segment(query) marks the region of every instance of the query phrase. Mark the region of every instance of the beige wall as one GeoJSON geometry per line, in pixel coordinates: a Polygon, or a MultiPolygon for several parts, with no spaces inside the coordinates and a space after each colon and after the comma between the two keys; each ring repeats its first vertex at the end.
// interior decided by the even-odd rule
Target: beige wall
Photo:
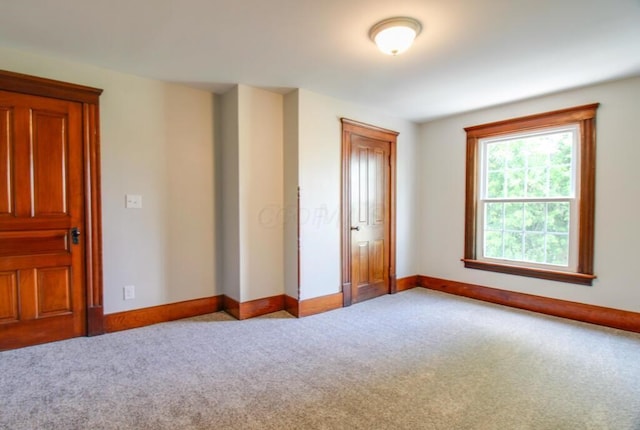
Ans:
{"type": "Polygon", "coordinates": [[[220,123],[218,128],[220,132],[220,139],[217,154],[222,161],[217,172],[220,192],[219,213],[221,217],[219,238],[220,237],[219,249],[221,250],[220,266],[223,293],[237,301],[240,301],[240,232],[239,213],[240,209],[239,182],[239,91],[238,87],[235,87],[220,97],[220,123]]]}
{"type": "Polygon", "coordinates": [[[420,239],[422,244],[418,272],[426,275],[537,295],[638,312],[640,308],[638,249],[640,242],[640,228],[637,220],[640,209],[639,189],[640,179],[640,146],[635,128],[640,110],[640,78],[634,78],[589,87],[426,123],[421,127],[420,190],[417,198],[421,203],[420,239]],[[463,255],[464,231],[465,127],[515,117],[586,104],[601,102],[597,117],[596,206],[595,223],[595,273],[598,277],[592,287],[540,280],[463,268],[460,259],[463,255]]]}
{"type": "Polygon", "coordinates": [[[90,66],[0,48],[0,68],[17,72],[102,88],[101,113],[104,292],[105,313],[109,313],[220,294],[216,284],[214,214],[214,157],[213,94],[177,85],[137,77],[90,66]],[[126,193],[143,195],[143,208],[138,210],[123,208],[126,193]],[[123,301],[122,287],[131,284],[136,286],[136,300],[123,301]]]}
{"type": "Polygon", "coordinates": [[[417,205],[415,199],[418,184],[416,178],[418,174],[416,160],[418,126],[411,122],[383,115],[363,107],[301,89],[297,91],[299,122],[298,170],[301,201],[301,248],[300,263],[301,288],[300,299],[306,299],[341,292],[340,220],[341,186],[341,116],[399,132],[397,151],[397,263],[396,273],[398,278],[417,274],[417,237],[412,230],[416,223],[417,205]]]}
{"type": "Polygon", "coordinates": [[[273,217],[283,208],[283,95],[244,85],[239,85],[239,154],[240,262],[241,302],[277,295],[284,294],[283,255],[283,223],[280,217],[273,217]]]}
{"type": "Polygon", "coordinates": [[[279,214],[283,205],[283,99],[282,95],[244,85],[238,85],[222,96],[222,152],[223,164],[220,171],[223,192],[221,201],[223,218],[222,226],[223,272],[224,293],[235,300],[242,302],[284,294],[283,255],[283,224],[279,214]]]}
{"type": "Polygon", "coordinates": [[[283,244],[284,286],[285,295],[298,299],[298,217],[297,213],[299,176],[298,171],[299,167],[298,160],[299,132],[299,90],[294,90],[284,96],[283,119],[284,123],[283,158],[284,167],[283,186],[283,199],[284,207],[278,217],[282,218],[284,231],[283,244]]]}

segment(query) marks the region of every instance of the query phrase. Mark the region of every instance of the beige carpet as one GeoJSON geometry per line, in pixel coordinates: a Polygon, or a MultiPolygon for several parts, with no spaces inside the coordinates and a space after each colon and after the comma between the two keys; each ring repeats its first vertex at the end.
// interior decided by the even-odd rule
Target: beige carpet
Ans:
{"type": "Polygon", "coordinates": [[[83,338],[0,353],[0,429],[431,429],[640,430],[640,335],[510,309],[420,289],[416,289],[311,317],[295,319],[282,312],[263,318],[238,322],[222,313],[91,338],[83,338]]]}

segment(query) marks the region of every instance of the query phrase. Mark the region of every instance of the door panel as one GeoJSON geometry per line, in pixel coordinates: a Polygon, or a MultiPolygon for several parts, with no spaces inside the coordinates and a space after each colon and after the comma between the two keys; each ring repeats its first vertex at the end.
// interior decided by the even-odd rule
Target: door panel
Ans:
{"type": "Polygon", "coordinates": [[[12,156],[11,151],[11,146],[9,141],[10,128],[12,109],[6,107],[0,107],[0,170],[3,174],[0,178],[0,217],[13,214],[12,179],[13,175],[11,163],[12,156]]]}
{"type": "Polygon", "coordinates": [[[0,323],[5,322],[18,321],[18,300],[17,279],[16,272],[2,272],[0,275],[0,323]]]}
{"type": "Polygon", "coordinates": [[[58,267],[54,268],[41,269],[37,270],[38,306],[38,318],[68,313],[72,313],[71,301],[71,293],[69,271],[69,267],[58,267]]]}
{"type": "Polygon", "coordinates": [[[375,187],[373,191],[374,199],[374,211],[372,221],[373,224],[378,225],[384,224],[386,217],[386,213],[385,208],[388,203],[387,198],[387,187],[388,185],[386,181],[388,162],[389,164],[389,154],[377,149],[373,151],[373,169],[372,173],[375,177],[371,179],[375,187]]]}
{"type": "Polygon", "coordinates": [[[49,253],[63,253],[69,251],[68,246],[68,230],[45,230],[43,231],[34,231],[0,232],[0,257],[49,253]]]}
{"type": "Polygon", "coordinates": [[[359,242],[357,245],[357,249],[358,249],[356,257],[358,257],[354,259],[354,268],[358,271],[355,284],[359,287],[369,284],[369,246],[368,242],[359,242]]]}
{"type": "MultiPolygon", "coordinates": [[[[7,221],[13,224],[18,220],[32,218],[33,203],[32,188],[33,184],[32,177],[32,157],[33,151],[31,137],[31,129],[30,125],[31,113],[29,106],[25,104],[30,96],[18,95],[12,95],[8,93],[0,94],[0,106],[5,105],[11,106],[11,114],[7,137],[10,145],[12,174],[11,183],[12,187],[11,194],[14,210],[13,214],[14,218],[7,221]],[[19,103],[16,98],[24,99],[19,103]]],[[[15,229],[10,224],[9,230],[15,229]]],[[[3,177],[5,172],[0,172],[3,177]]]]}
{"type": "Polygon", "coordinates": [[[384,279],[385,266],[384,265],[385,253],[384,240],[377,240],[372,242],[372,249],[370,253],[371,270],[370,275],[370,282],[376,282],[383,281],[384,279]]]}
{"type": "Polygon", "coordinates": [[[351,290],[352,301],[356,302],[389,293],[389,247],[390,227],[387,221],[390,204],[389,192],[390,142],[351,134],[351,172],[352,250],[352,279],[351,290]]]}
{"type": "Polygon", "coordinates": [[[86,333],[86,313],[84,282],[84,243],[71,244],[69,233],[74,226],[84,231],[84,207],[82,127],[82,111],[79,103],[0,91],[0,149],[5,158],[0,157],[0,200],[5,202],[0,205],[0,249],[0,279],[0,349],[10,348],[78,336],[86,333]]]}
{"type": "Polygon", "coordinates": [[[368,200],[369,188],[368,173],[369,175],[368,166],[368,149],[366,148],[355,147],[356,151],[357,163],[356,169],[357,175],[354,175],[355,180],[354,189],[358,193],[354,196],[357,200],[358,213],[359,215],[357,219],[359,224],[366,224],[369,219],[369,209],[368,200]]]}
{"type": "Polygon", "coordinates": [[[67,185],[68,177],[66,169],[68,143],[65,134],[67,122],[67,113],[52,113],[44,111],[32,110],[31,120],[32,126],[33,188],[33,212],[36,217],[52,215],[68,215],[67,206],[67,185]]]}

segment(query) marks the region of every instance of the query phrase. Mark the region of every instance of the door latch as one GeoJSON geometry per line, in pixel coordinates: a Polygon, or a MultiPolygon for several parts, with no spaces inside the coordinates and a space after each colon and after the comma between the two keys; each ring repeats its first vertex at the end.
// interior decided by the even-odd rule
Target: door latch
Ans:
{"type": "Polygon", "coordinates": [[[71,230],[72,244],[76,245],[79,244],[79,238],[81,234],[79,228],[75,227],[74,226],[71,230]]]}

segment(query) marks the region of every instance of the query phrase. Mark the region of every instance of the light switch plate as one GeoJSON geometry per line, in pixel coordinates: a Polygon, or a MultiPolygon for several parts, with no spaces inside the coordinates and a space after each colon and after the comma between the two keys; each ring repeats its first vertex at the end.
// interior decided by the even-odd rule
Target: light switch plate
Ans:
{"type": "Polygon", "coordinates": [[[140,195],[127,194],[125,197],[125,208],[134,209],[138,209],[142,208],[142,196],[140,195]]]}

